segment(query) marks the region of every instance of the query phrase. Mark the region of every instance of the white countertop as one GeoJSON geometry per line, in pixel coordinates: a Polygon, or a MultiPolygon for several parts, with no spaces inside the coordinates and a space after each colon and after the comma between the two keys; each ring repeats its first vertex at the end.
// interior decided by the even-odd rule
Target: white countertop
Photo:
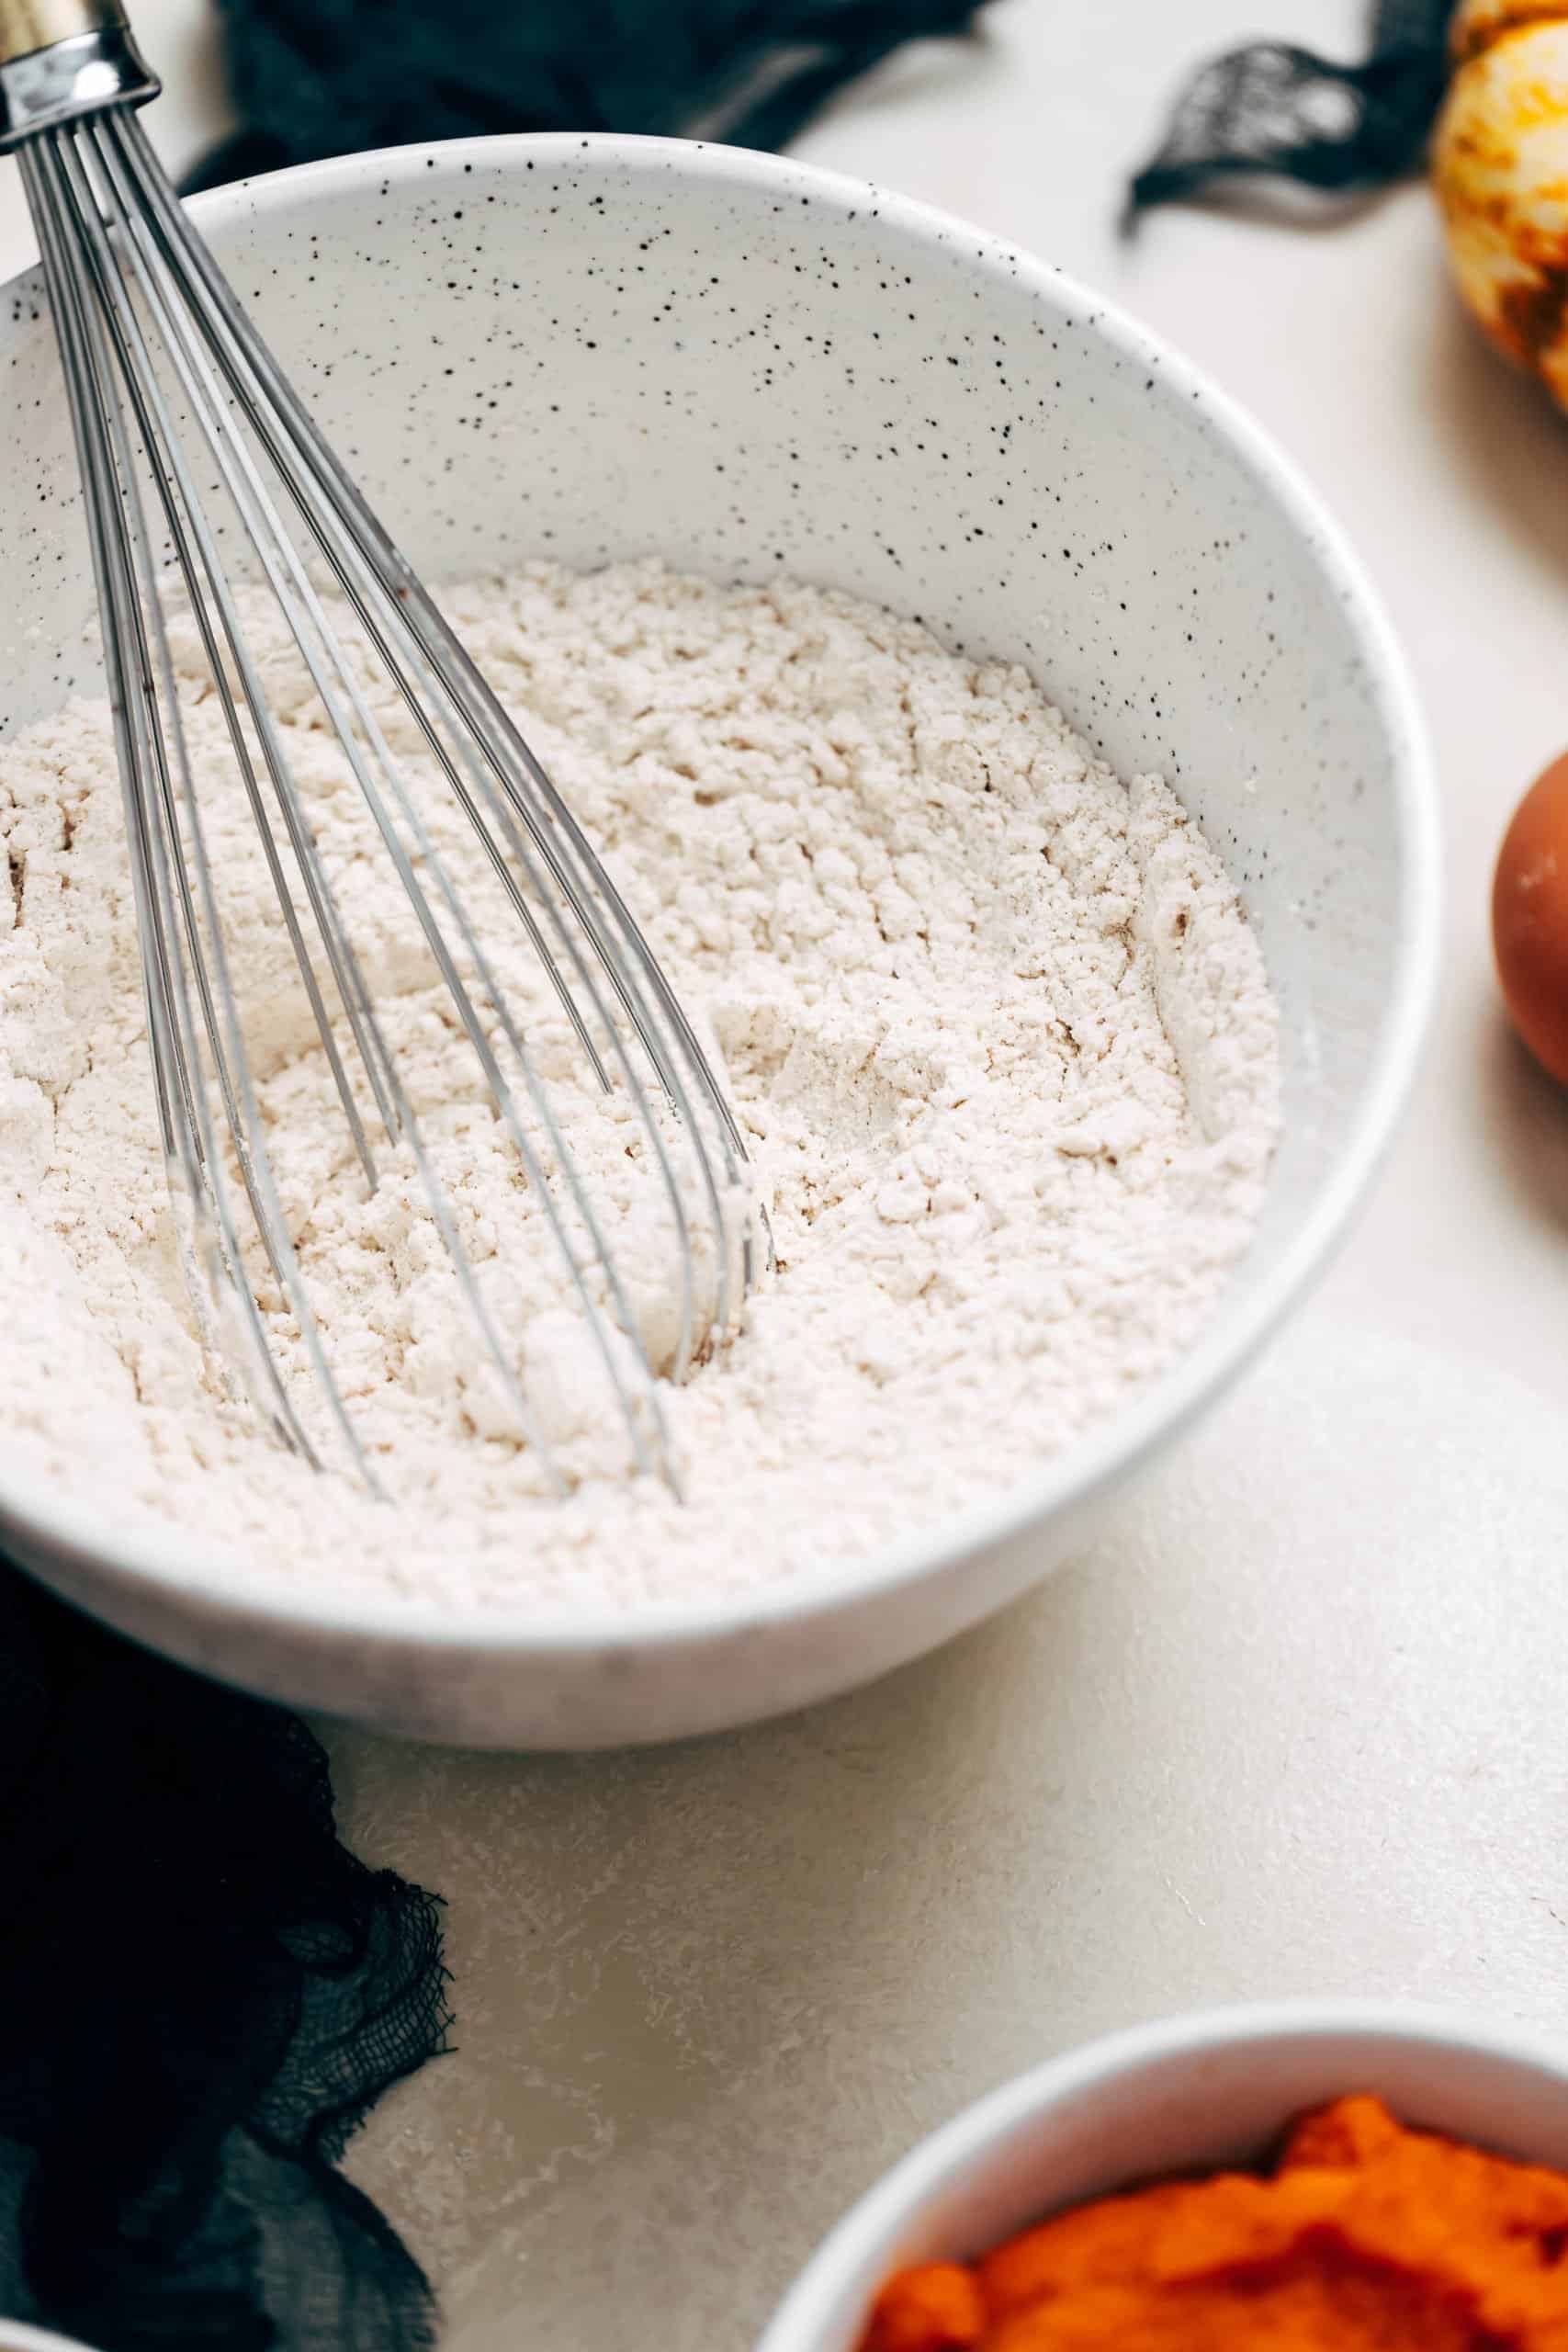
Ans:
{"type": "MultiPolygon", "coordinates": [[[[1213,1999],[1322,1990],[1424,1996],[1568,2032],[1568,1101],[1529,1069],[1499,1023],[1484,926],[1491,858],[1512,800],[1568,735],[1568,428],[1478,346],[1448,293],[1431,208],[1417,187],[1314,235],[1201,211],[1156,215],[1129,246],[1114,232],[1121,184],[1192,59],[1258,30],[1353,49],[1357,0],[997,0],[983,45],[914,49],[839,106],[796,151],[953,209],[1082,275],[1132,308],[1247,402],[1314,480],[1355,537],[1409,650],[1437,740],[1450,867],[1444,994],[1419,1087],[1389,1170],[1333,1277],[1248,1385],[1082,1565],[993,1626],[872,1691],[782,1726],[664,1754],[571,1762],[459,1758],[333,1736],[345,1826],[367,1858],[405,1869],[446,1894],[459,2052],[389,2099],[355,2163],[446,2288],[451,2352],[744,2352],[772,2299],[840,2208],[916,2134],[1015,2068],[1104,2026],[1213,1999]]],[[[203,142],[219,100],[202,0],[141,0],[137,17],[170,88],[152,127],[176,164],[203,142]]],[[[26,229],[11,180],[0,184],[0,275],[26,257],[26,229]]]]}

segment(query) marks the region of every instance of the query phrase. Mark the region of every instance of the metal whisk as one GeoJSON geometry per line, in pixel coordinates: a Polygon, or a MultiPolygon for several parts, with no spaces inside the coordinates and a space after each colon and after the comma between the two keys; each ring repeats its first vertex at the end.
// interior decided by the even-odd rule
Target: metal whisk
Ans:
{"type": "Polygon", "coordinates": [[[658,1379],[637,1335],[626,1275],[480,926],[427,821],[433,789],[462,810],[509,922],[521,926],[595,1087],[628,1096],[660,1202],[680,1325],[667,1369],[677,1381],[736,1328],[767,1241],[751,1204],[740,1130],[691,1023],[571,811],[316,428],[186,220],[132,110],[158,91],[113,0],[0,0],[0,150],[17,152],[39,242],[79,458],[121,776],[157,1109],[175,1218],[207,1331],[284,1442],[313,1463],[344,1459],[378,1485],[309,1295],[268,1149],[170,644],[172,605],[198,650],[354,1153],[371,1188],[388,1148],[413,1164],[470,1332],[509,1398],[518,1433],[562,1486],[506,1329],[436,1169],[313,829],[314,812],[268,698],[241,582],[260,583],[274,602],[355,783],[548,1230],[636,1465],[674,1482],[658,1379]],[[418,744],[416,772],[391,749],[366,679],[368,668],[391,684],[418,744]],[[274,1340],[280,1313],[310,1380],[286,1379],[274,1340]]]}

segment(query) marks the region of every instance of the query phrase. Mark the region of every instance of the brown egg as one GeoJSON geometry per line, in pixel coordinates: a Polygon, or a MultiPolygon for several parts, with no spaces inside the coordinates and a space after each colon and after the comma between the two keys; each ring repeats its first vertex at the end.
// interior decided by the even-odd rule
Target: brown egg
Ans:
{"type": "Polygon", "coordinates": [[[1559,1080],[1568,1085],[1568,755],[1564,753],[1542,773],[1517,808],[1504,840],[1496,865],[1493,896],[1494,946],[1502,989],[1515,1027],[1538,1061],[1559,1080]]]}

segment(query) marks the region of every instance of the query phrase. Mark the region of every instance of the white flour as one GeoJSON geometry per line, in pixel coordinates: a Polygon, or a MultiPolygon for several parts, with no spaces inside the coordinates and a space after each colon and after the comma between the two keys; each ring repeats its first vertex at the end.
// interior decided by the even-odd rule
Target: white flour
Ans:
{"type": "MultiPolygon", "coordinates": [[[[620,1444],[553,1311],[561,1281],[418,956],[389,864],[357,854],[351,785],[278,662],[274,688],[400,1059],[479,1255],[493,1251],[525,1358],[544,1373],[550,1430],[579,1487],[560,1504],[493,1415],[466,1334],[432,1303],[430,1222],[400,1179],[363,1198],[259,872],[248,872],[215,696],[196,711],[194,741],[248,1003],[261,1008],[263,1091],[291,1227],[367,1439],[392,1462],[398,1510],[290,1459],[216,1392],[195,1342],[173,1255],[151,1092],[117,778],[106,710],[77,704],[0,752],[0,813],[12,883],[0,896],[0,1281],[8,1306],[0,1455],[47,1472],[118,1531],[185,1528],[217,1562],[243,1560],[286,1581],[497,1606],[674,1600],[774,1582],[863,1554],[1000,1488],[1122,1405],[1191,1340],[1253,1229],[1278,1120],[1277,1022],[1258,953],[1218,861],[1157,780],[1123,786],[1089,758],[1021,673],[948,656],[921,628],[801,586],[722,590],[640,565],[579,579],[545,566],[452,594],[448,608],[615,869],[681,994],[718,1041],[771,1211],[780,1261],[738,1343],[669,1400],[689,1500],[621,1476],[620,1444]]],[[[646,1189],[612,1114],[588,1160],[642,1281],[637,1307],[658,1352],[672,1328],[665,1255],[646,1243],[646,1189]]]]}

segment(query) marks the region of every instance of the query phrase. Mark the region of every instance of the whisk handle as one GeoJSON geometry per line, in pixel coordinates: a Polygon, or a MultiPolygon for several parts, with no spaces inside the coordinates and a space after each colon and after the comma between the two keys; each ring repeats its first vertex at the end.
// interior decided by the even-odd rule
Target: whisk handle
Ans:
{"type": "Polygon", "coordinates": [[[44,131],[107,107],[140,104],[157,95],[161,85],[141,57],[117,0],[0,0],[0,153],[44,131]]]}

